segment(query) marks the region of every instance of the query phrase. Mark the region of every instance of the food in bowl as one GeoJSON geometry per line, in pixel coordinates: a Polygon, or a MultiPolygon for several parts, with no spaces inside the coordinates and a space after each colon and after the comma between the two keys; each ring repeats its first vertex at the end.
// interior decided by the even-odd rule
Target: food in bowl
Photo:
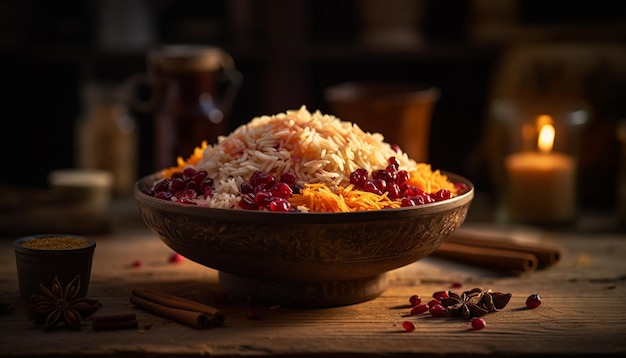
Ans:
{"type": "Polygon", "coordinates": [[[387,209],[421,205],[452,198],[468,190],[464,183],[454,183],[441,171],[432,169],[430,164],[416,162],[396,145],[385,142],[382,134],[365,132],[358,125],[318,111],[311,113],[303,106],[297,110],[289,110],[283,113],[256,117],[226,136],[220,136],[216,144],[208,145],[204,141],[186,160],[179,156],[177,165],[162,170],[162,177],[143,193],[161,199],[186,204],[225,209],[289,212],[345,212],[387,209]]]}

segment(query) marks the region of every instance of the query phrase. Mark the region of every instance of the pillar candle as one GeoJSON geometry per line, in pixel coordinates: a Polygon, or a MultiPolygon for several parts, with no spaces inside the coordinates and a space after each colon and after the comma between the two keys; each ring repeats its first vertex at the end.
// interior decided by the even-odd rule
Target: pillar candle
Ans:
{"type": "Polygon", "coordinates": [[[552,152],[552,147],[554,136],[554,130],[552,126],[551,136],[545,137],[542,129],[539,139],[539,150],[514,153],[505,158],[505,166],[507,174],[507,204],[509,217],[514,221],[551,224],[569,221],[575,217],[577,208],[576,197],[576,164],[573,157],[562,153],[552,152]],[[544,144],[547,140],[550,143],[544,144]]]}

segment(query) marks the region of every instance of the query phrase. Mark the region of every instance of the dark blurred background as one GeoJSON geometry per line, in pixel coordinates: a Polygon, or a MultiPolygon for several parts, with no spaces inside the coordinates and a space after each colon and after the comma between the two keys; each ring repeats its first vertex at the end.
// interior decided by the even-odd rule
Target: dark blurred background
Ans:
{"type": "MultiPolygon", "coordinates": [[[[433,166],[464,175],[474,182],[478,190],[493,190],[483,145],[485,129],[488,124],[488,105],[503,74],[497,71],[512,50],[524,44],[584,44],[591,54],[597,46],[623,49],[626,42],[626,15],[619,1],[604,0],[582,1],[397,0],[383,1],[355,0],[212,0],[93,0],[89,1],[1,0],[0,5],[0,42],[3,128],[1,184],[39,187],[47,185],[47,174],[54,169],[76,166],[75,125],[84,107],[80,92],[84,83],[91,81],[123,82],[132,75],[146,71],[146,50],[157,44],[193,43],[220,46],[232,55],[245,80],[234,105],[230,125],[232,129],[260,114],[273,114],[305,105],[311,110],[329,111],[321,92],[328,86],[345,81],[370,80],[393,80],[429,83],[440,88],[442,93],[433,114],[429,159],[433,166]],[[376,31],[397,25],[401,20],[405,37],[394,41],[376,41],[376,31]]],[[[615,123],[626,116],[626,62],[613,59],[600,50],[582,85],[588,98],[597,102],[590,128],[592,141],[582,147],[587,164],[581,174],[593,183],[583,196],[584,204],[593,207],[611,207],[614,203],[619,146],[615,137],[615,123]]],[[[152,131],[153,127],[151,114],[131,110],[137,126],[137,177],[154,172],[152,131]]],[[[572,57],[566,65],[577,61],[572,57]]]]}

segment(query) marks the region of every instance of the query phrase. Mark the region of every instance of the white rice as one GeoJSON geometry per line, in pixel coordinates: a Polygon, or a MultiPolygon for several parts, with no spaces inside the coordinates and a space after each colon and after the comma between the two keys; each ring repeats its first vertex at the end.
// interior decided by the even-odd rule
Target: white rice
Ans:
{"type": "Polygon", "coordinates": [[[396,152],[389,143],[384,142],[382,134],[364,132],[357,124],[341,120],[335,116],[323,114],[318,110],[311,114],[304,105],[297,110],[291,110],[271,116],[254,117],[250,122],[239,127],[229,135],[219,137],[217,143],[206,147],[200,160],[194,167],[206,170],[215,183],[215,196],[206,199],[209,206],[219,208],[236,208],[240,185],[248,180],[255,171],[259,170],[270,174],[277,178],[283,173],[289,172],[295,175],[298,183],[302,186],[306,183],[324,183],[331,189],[349,184],[349,174],[359,167],[371,171],[387,167],[389,157],[396,157],[402,170],[413,171],[418,164],[401,151],[396,152]]]}

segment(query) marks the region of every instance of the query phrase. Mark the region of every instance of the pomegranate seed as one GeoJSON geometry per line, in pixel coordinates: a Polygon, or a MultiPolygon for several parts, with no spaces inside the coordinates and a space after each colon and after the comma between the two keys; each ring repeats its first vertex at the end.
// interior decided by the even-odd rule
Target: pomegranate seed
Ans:
{"type": "Polygon", "coordinates": [[[243,194],[249,194],[254,193],[254,187],[249,183],[242,183],[240,187],[240,192],[243,194]]]}
{"type": "Polygon", "coordinates": [[[449,296],[448,291],[438,291],[434,293],[433,293],[432,297],[436,299],[441,300],[441,298],[448,298],[449,296]]]}
{"type": "Polygon", "coordinates": [[[462,287],[462,283],[458,282],[452,282],[451,284],[451,288],[458,288],[462,287]]]}
{"type": "Polygon", "coordinates": [[[213,188],[214,186],[214,182],[212,178],[205,177],[205,178],[200,181],[200,188],[202,189],[209,188],[213,188]]]}
{"type": "Polygon", "coordinates": [[[173,195],[172,193],[164,191],[161,191],[156,193],[155,198],[166,200],[170,201],[172,199],[173,195]]]}
{"type": "Polygon", "coordinates": [[[420,196],[420,198],[423,198],[425,204],[426,203],[430,203],[438,201],[432,196],[427,194],[423,195],[425,196],[420,196]]]}
{"type": "Polygon", "coordinates": [[[182,174],[187,178],[191,178],[197,174],[197,172],[194,168],[188,167],[184,169],[183,168],[182,174]]]}
{"type": "Polygon", "coordinates": [[[382,179],[375,179],[372,181],[378,190],[381,194],[385,192],[387,189],[387,181],[386,181],[382,179]]]}
{"type": "Polygon", "coordinates": [[[436,201],[440,201],[448,199],[452,197],[452,193],[448,190],[446,189],[442,189],[430,196],[436,201]]]}
{"type": "Polygon", "coordinates": [[[136,260],[132,262],[131,266],[135,268],[138,268],[142,266],[142,262],[138,260],[136,260]]]}
{"type": "Polygon", "coordinates": [[[291,188],[288,184],[281,182],[280,182],[276,184],[270,189],[270,193],[275,197],[287,199],[292,196],[293,193],[291,188]]]}
{"type": "Polygon", "coordinates": [[[428,308],[429,307],[431,307],[438,304],[442,304],[440,303],[442,302],[436,299],[433,299],[431,300],[427,303],[428,308]]]}
{"type": "Polygon", "coordinates": [[[169,186],[170,180],[166,179],[165,179],[155,184],[155,187],[154,188],[155,192],[169,192],[169,186]]]}
{"type": "Polygon", "coordinates": [[[248,181],[253,187],[258,186],[262,180],[261,178],[264,174],[263,172],[259,171],[255,171],[251,176],[248,181]]]}
{"type": "Polygon", "coordinates": [[[358,188],[362,188],[367,180],[367,171],[358,169],[352,172],[351,172],[349,177],[351,185],[352,184],[358,188]]]}
{"type": "Polygon", "coordinates": [[[446,309],[440,304],[435,304],[429,308],[429,313],[430,311],[431,316],[436,317],[442,317],[446,315],[447,313],[446,309]]]}
{"type": "Polygon", "coordinates": [[[282,173],[280,176],[280,182],[287,184],[291,186],[291,185],[295,184],[296,180],[296,178],[294,174],[290,173],[282,173]]]}
{"type": "Polygon", "coordinates": [[[386,170],[386,181],[390,183],[391,182],[395,183],[397,179],[397,168],[395,167],[391,164],[390,164],[386,167],[385,172],[386,170]]]}
{"type": "Polygon", "coordinates": [[[183,197],[189,199],[193,199],[197,198],[198,192],[193,189],[186,189],[182,194],[183,197]]]}
{"type": "Polygon", "coordinates": [[[416,327],[415,326],[412,322],[408,321],[404,321],[402,324],[403,329],[408,332],[410,332],[414,331],[416,327]]]}
{"type": "Polygon", "coordinates": [[[272,201],[273,197],[272,197],[271,193],[270,193],[266,191],[260,191],[255,194],[254,198],[254,202],[259,206],[264,206],[269,205],[272,201]]]}
{"type": "Polygon", "coordinates": [[[398,171],[399,165],[399,161],[398,163],[397,158],[392,156],[388,158],[388,163],[390,167],[394,169],[394,171],[398,171]]]}
{"type": "Polygon", "coordinates": [[[411,198],[416,204],[417,205],[422,205],[428,202],[425,200],[426,196],[415,196],[411,198]]]}
{"type": "Polygon", "coordinates": [[[414,186],[405,184],[403,185],[402,186],[402,196],[408,198],[413,197],[417,195],[419,189],[414,186]]]}
{"type": "Polygon", "coordinates": [[[400,205],[402,207],[410,207],[417,206],[417,203],[412,199],[408,198],[404,197],[406,198],[402,198],[400,205]]]}
{"type": "Polygon", "coordinates": [[[287,200],[283,198],[277,198],[272,201],[271,201],[269,205],[269,209],[272,211],[279,212],[287,212],[291,211],[292,207],[290,202],[287,200]]]}
{"type": "Polygon", "coordinates": [[[410,178],[410,174],[405,170],[401,170],[397,172],[396,177],[396,183],[401,186],[406,185],[410,178]]]}
{"type": "Polygon", "coordinates": [[[248,210],[258,210],[259,208],[257,204],[256,204],[254,200],[254,196],[251,194],[245,194],[247,195],[242,195],[241,199],[238,204],[240,208],[248,210]]]}
{"type": "Polygon", "coordinates": [[[473,330],[478,330],[482,329],[486,327],[486,321],[482,318],[480,317],[476,317],[471,320],[471,326],[473,330]]]}
{"type": "Polygon", "coordinates": [[[413,306],[415,306],[421,304],[421,297],[418,295],[412,295],[409,299],[410,304],[413,306]]]}
{"type": "Polygon", "coordinates": [[[454,186],[455,190],[456,188],[457,193],[462,193],[466,191],[467,191],[468,187],[465,183],[455,183],[454,186]]]}
{"type": "Polygon", "coordinates": [[[541,298],[539,294],[532,294],[527,298],[526,302],[526,306],[529,308],[537,308],[542,303],[541,298]]]}
{"type": "Polygon", "coordinates": [[[382,192],[375,183],[371,180],[368,180],[364,183],[363,188],[365,191],[379,195],[382,195],[382,192]]]}
{"type": "Polygon", "coordinates": [[[412,315],[418,315],[426,312],[429,311],[429,306],[423,304],[419,304],[411,308],[410,313],[412,315]]]}
{"type": "Polygon", "coordinates": [[[205,170],[199,170],[192,178],[193,181],[197,183],[201,183],[208,175],[208,172],[205,170]]]}
{"type": "Polygon", "coordinates": [[[187,184],[185,181],[185,180],[177,178],[178,179],[175,179],[171,180],[170,185],[170,191],[175,193],[181,191],[185,190],[187,188],[187,184]]]}
{"type": "Polygon", "coordinates": [[[177,253],[171,254],[168,261],[171,263],[180,263],[184,261],[184,257],[181,255],[177,253]]]}
{"type": "Polygon", "coordinates": [[[198,183],[194,181],[187,181],[186,184],[186,190],[189,191],[193,191],[197,193],[201,193],[202,191],[199,183],[198,183]]]}
{"type": "Polygon", "coordinates": [[[390,199],[394,200],[400,198],[401,196],[401,191],[400,186],[396,183],[388,183],[387,186],[387,190],[389,193],[389,195],[390,199]]]}
{"type": "Polygon", "coordinates": [[[254,187],[262,186],[264,188],[269,188],[273,186],[275,182],[274,178],[268,174],[260,171],[255,171],[257,172],[254,172],[249,181],[254,187]]]}

